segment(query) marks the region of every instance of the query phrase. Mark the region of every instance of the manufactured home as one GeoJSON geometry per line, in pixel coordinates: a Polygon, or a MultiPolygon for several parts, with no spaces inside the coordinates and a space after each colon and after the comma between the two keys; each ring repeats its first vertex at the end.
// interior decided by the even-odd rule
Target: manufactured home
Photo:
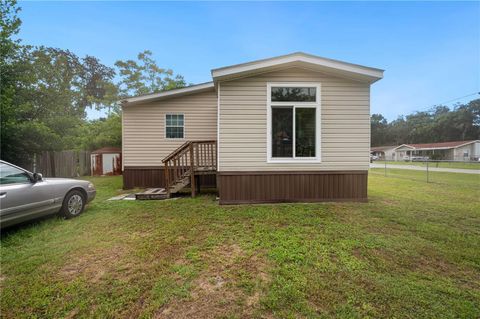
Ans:
{"type": "Polygon", "coordinates": [[[370,86],[383,77],[383,70],[301,53],[285,55],[211,70],[212,82],[153,94],[128,98],[121,101],[123,129],[122,158],[124,187],[162,187],[167,197],[190,184],[193,197],[200,186],[217,186],[220,204],[283,202],[348,201],[366,201],[370,148],[370,86]]]}
{"type": "Polygon", "coordinates": [[[377,147],[371,147],[371,155],[376,157],[381,160],[396,160],[396,154],[395,150],[397,146],[379,146],[377,147]]]}
{"type": "Polygon", "coordinates": [[[418,156],[425,157],[436,160],[465,161],[478,161],[480,158],[480,140],[470,140],[466,141],[455,141],[434,143],[412,144],[403,144],[395,148],[394,150],[396,154],[396,160],[408,160],[413,157],[418,156]]]}

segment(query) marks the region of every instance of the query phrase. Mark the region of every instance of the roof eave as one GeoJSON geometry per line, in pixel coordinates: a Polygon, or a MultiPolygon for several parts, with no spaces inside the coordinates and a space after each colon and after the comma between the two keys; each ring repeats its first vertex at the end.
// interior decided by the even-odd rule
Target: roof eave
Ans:
{"type": "Polygon", "coordinates": [[[454,149],[467,145],[474,143],[480,142],[480,140],[471,140],[473,141],[468,141],[464,143],[458,145],[440,146],[417,146],[406,144],[399,145],[399,146],[394,149],[396,150],[402,147],[407,147],[413,150],[434,150],[436,149],[441,150],[450,149],[454,149]]]}
{"type": "Polygon", "coordinates": [[[467,145],[474,143],[480,142],[480,140],[474,140],[467,142],[456,146],[453,148],[457,148],[467,145]]]}
{"type": "Polygon", "coordinates": [[[331,73],[361,81],[373,83],[383,78],[383,74],[384,70],[358,65],[336,60],[329,59],[302,53],[294,53],[294,54],[267,59],[215,69],[211,71],[214,82],[229,80],[265,72],[273,71],[287,67],[306,67],[313,70],[317,70],[321,72],[331,73]]]}
{"type": "Polygon", "coordinates": [[[407,144],[402,144],[398,146],[393,149],[396,150],[402,147],[407,147],[411,149],[415,149],[415,147],[413,147],[407,144]]]}
{"type": "Polygon", "coordinates": [[[188,95],[196,93],[205,92],[211,90],[215,87],[213,82],[207,82],[182,88],[150,94],[132,97],[131,97],[117,101],[123,106],[149,102],[152,101],[161,100],[188,95]]]}
{"type": "Polygon", "coordinates": [[[415,147],[414,150],[422,151],[425,150],[446,150],[456,148],[455,146],[447,146],[443,147],[415,147]]]}

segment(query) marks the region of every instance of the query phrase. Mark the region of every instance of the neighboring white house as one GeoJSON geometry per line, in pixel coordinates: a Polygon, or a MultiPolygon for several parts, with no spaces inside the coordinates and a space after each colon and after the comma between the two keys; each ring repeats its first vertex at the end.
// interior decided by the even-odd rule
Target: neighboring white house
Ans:
{"type": "Polygon", "coordinates": [[[380,146],[378,147],[371,147],[371,154],[378,157],[378,159],[383,160],[395,161],[396,159],[396,154],[395,150],[397,146],[380,146]]]}
{"type": "Polygon", "coordinates": [[[431,159],[461,161],[477,161],[480,157],[480,140],[471,140],[469,141],[458,141],[434,143],[412,144],[404,144],[397,146],[394,150],[396,154],[395,156],[396,160],[402,160],[405,158],[413,156],[425,156],[431,159]]]}
{"type": "Polygon", "coordinates": [[[121,101],[123,114],[123,169],[124,187],[165,187],[169,195],[190,183],[197,186],[216,182],[221,204],[270,202],[317,201],[366,201],[370,146],[370,85],[383,77],[383,70],[320,57],[300,52],[211,70],[212,82],[164,92],[129,98],[121,101]]]}

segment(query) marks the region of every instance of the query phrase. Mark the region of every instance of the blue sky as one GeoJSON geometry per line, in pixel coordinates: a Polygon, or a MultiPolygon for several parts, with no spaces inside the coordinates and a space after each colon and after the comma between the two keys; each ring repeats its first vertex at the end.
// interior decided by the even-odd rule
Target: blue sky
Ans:
{"type": "MultiPolygon", "coordinates": [[[[425,110],[435,104],[480,91],[480,2],[216,2],[20,2],[23,23],[19,37],[27,44],[52,46],[70,50],[81,56],[87,54],[97,56],[104,64],[111,65],[117,60],[134,58],[138,52],[149,48],[160,66],[170,68],[183,75],[189,83],[210,81],[210,69],[298,51],[385,69],[385,78],[372,86],[371,113],[381,113],[390,120],[414,111],[425,110]]],[[[94,112],[88,112],[91,118],[99,115],[94,112]]],[[[469,97],[458,102],[465,102],[475,97],[469,97]]]]}

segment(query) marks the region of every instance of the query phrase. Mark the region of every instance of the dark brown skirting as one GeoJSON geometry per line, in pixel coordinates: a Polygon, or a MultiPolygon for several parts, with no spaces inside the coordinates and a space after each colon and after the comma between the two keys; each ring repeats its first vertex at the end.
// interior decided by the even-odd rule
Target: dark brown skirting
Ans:
{"type": "Polygon", "coordinates": [[[314,202],[337,201],[359,201],[363,202],[367,201],[367,191],[368,171],[303,171],[301,172],[289,171],[270,172],[262,171],[260,172],[221,172],[217,173],[217,178],[220,200],[220,204],[264,203],[287,202],[314,202]]]}
{"type": "MultiPolygon", "coordinates": [[[[129,189],[134,188],[165,187],[165,175],[163,166],[151,166],[147,167],[129,166],[125,166],[123,173],[123,189],[129,189]]],[[[199,175],[200,186],[208,188],[216,188],[216,174],[210,175],[199,175]]]]}

